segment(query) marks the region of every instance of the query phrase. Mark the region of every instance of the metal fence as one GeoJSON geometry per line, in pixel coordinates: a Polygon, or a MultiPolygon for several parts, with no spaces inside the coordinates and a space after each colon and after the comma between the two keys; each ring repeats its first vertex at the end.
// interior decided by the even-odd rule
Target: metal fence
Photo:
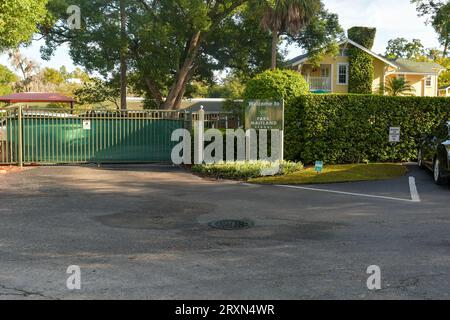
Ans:
{"type": "MultiPolygon", "coordinates": [[[[171,162],[171,154],[173,147],[178,143],[170,141],[174,130],[184,128],[191,131],[199,120],[199,114],[181,111],[143,110],[111,111],[99,110],[81,111],[75,114],[71,111],[62,109],[47,109],[31,107],[13,106],[0,110],[0,164],[70,164],[93,163],[130,163],[171,162]]],[[[204,114],[204,129],[212,128],[221,129],[238,128],[240,124],[239,118],[231,113],[210,112],[204,114]]]]}
{"type": "Polygon", "coordinates": [[[185,113],[176,111],[90,111],[72,115],[70,111],[23,108],[19,106],[0,110],[0,164],[50,164],[79,163],[164,162],[170,162],[172,149],[176,143],[171,141],[172,132],[177,129],[186,128],[191,120],[185,113]]]}

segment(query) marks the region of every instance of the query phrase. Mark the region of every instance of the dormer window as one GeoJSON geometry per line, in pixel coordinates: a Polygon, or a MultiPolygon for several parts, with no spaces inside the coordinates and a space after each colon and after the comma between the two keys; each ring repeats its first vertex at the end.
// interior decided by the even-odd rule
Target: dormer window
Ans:
{"type": "Polygon", "coordinates": [[[340,56],[343,57],[347,57],[349,56],[348,51],[348,49],[346,48],[341,48],[340,51],[340,56]]]}

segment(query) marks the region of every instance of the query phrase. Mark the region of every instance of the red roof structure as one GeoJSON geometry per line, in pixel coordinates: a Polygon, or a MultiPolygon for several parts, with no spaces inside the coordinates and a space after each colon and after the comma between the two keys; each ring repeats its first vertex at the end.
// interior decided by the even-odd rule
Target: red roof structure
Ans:
{"type": "Polygon", "coordinates": [[[74,99],[57,93],[15,93],[10,95],[0,96],[0,102],[5,102],[10,104],[19,103],[69,103],[73,105],[75,101],[74,99]]]}

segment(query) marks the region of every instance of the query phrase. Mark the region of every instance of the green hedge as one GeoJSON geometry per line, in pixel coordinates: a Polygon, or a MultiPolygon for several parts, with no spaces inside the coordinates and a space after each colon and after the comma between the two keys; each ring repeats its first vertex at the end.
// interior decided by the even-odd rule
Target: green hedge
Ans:
{"type": "Polygon", "coordinates": [[[353,48],[348,49],[349,55],[349,78],[348,89],[349,93],[364,94],[371,94],[373,90],[374,70],[373,57],[367,53],[355,47],[351,47],[353,48]]]}
{"type": "MultiPolygon", "coordinates": [[[[358,48],[351,46],[348,51],[349,53],[349,82],[348,89],[349,93],[366,94],[371,94],[374,76],[374,72],[373,57],[369,54],[358,48]]],[[[357,43],[369,49],[373,47],[376,34],[376,28],[354,27],[348,30],[348,37],[357,43]]]]}
{"type": "Polygon", "coordinates": [[[251,178],[263,177],[263,170],[268,170],[269,176],[278,175],[289,175],[303,170],[303,164],[286,161],[275,163],[275,165],[279,165],[280,172],[276,173],[270,171],[275,169],[274,168],[274,163],[266,161],[244,161],[240,162],[228,162],[204,165],[194,165],[191,170],[195,173],[206,176],[219,179],[224,179],[247,180],[251,178]]]}
{"type": "Polygon", "coordinates": [[[287,102],[296,97],[309,93],[309,85],[300,73],[290,70],[283,70],[278,69],[266,71],[257,75],[246,84],[246,88],[244,92],[244,100],[249,100],[258,99],[265,100],[279,100],[283,99],[287,102]]]}
{"type": "Polygon", "coordinates": [[[392,97],[372,95],[305,95],[294,100],[286,106],[286,128],[285,139],[286,157],[290,160],[301,161],[306,164],[310,164],[317,160],[322,160],[329,164],[344,163],[355,163],[367,161],[388,161],[393,160],[406,161],[417,158],[418,143],[423,135],[429,133],[443,121],[450,119],[450,98],[404,97],[392,97]],[[394,149],[388,140],[390,126],[401,126],[402,132],[401,142],[394,149]]]}

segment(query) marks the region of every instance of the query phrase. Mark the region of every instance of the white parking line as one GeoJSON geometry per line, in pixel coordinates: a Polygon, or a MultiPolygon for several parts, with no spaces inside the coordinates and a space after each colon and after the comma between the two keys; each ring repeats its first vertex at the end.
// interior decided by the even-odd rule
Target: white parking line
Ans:
{"type": "Polygon", "coordinates": [[[409,182],[411,197],[413,202],[421,202],[421,198],[420,197],[416,186],[416,182],[415,178],[411,176],[410,178],[409,176],[409,182]]]}
{"type": "Polygon", "coordinates": [[[304,190],[321,192],[330,193],[353,196],[362,197],[381,199],[388,200],[400,201],[404,202],[415,203],[421,202],[420,197],[419,197],[415,183],[415,178],[410,176],[409,182],[411,197],[411,199],[405,199],[393,197],[381,196],[367,194],[347,192],[341,191],[332,190],[298,186],[282,185],[276,185],[276,187],[304,190]]]}

